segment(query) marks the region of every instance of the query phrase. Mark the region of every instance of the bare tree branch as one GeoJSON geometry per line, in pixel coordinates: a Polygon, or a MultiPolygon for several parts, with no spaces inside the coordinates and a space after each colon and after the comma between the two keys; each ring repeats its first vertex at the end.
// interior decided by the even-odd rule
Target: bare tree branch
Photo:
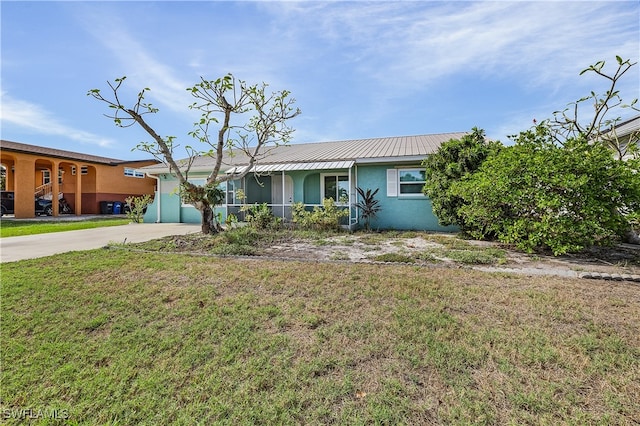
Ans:
{"type": "Polygon", "coordinates": [[[603,139],[603,134],[610,131],[621,118],[609,119],[611,112],[621,108],[630,107],[637,111],[635,107],[636,99],[629,105],[624,105],[619,92],[616,88],[619,81],[627,71],[638,63],[628,59],[624,60],[617,55],[617,69],[612,73],[604,72],[605,61],[599,61],[583,70],[580,75],[591,71],[609,81],[609,86],[603,95],[599,95],[592,91],[589,95],[570,104],[563,111],[555,111],[548,123],[555,141],[562,145],[568,139],[581,136],[591,140],[603,139]],[[593,111],[587,114],[591,119],[585,124],[581,123],[581,106],[586,102],[591,102],[593,111]]]}
{"type": "Polygon", "coordinates": [[[266,95],[267,83],[248,86],[245,81],[237,80],[230,74],[215,80],[206,80],[201,77],[200,82],[187,89],[196,100],[189,108],[201,111],[200,120],[194,124],[194,129],[188,134],[203,145],[205,149],[198,149],[190,145],[185,146],[187,158],[179,162],[174,158],[175,136],[161,137],[145,119],[144,115],[157,113],[158,109],[145,101],[145,93],[150,90],[146,88],[138,92],[133,106],[127,107],[120,101],[120,92],[126,76],[107,83],[111,91],[111,96],[105,98],[99,89],[91,89],[88,94],[116,111],[111,115],[104,114],[120,127],[128,127],[138,124],[154,141],[137,144],[136,149],[149,153],[169,167],[170,171],[179,181],[184,192],[183,196],[201,212],[203,233],[213,232],[220,227],[215,221],[212,208],[220,201],[216,188],[221,182],[246,176],[260,159],[272,148],[289,142],[294,129],[288,126],[287,122],[301,113],[299,109],[294,107],[295,101],[286,90],[266,95]],[[199,187],[188,181],[189,172],[196,159],[205,155],[214,159],[214,166],[203,187],[199,187]],[[234,150],[239,150],[248,157],[248,165],[239,173],[220,175],[225,153],[232,157],[234,150]],[[251,115],[244,124],[232,125],[232,116],[241,117],[251,115]],[[216,139],[211,140],[212,125],[219,125],[216,139]]]}

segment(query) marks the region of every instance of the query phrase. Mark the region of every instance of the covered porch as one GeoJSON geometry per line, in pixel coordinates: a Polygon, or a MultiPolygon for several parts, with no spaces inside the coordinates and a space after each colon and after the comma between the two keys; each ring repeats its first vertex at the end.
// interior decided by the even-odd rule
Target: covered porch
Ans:
{"type": "MultiPolygon", "coordinates": [[[[343,226],[351,228],[357,224],[358,212],[353,205],[356,201],[357,171],[354,161],[292,163],[266,164],[255,166],[250,173],[241,179],[231,179],[222,184],[226,195],[225,202],[219,209],[225,218],[232,213],[241,221],[245,220],[243,208],[257,204],[266,204],[275,216],[283,218],[285,223],[292,221],[292,204],[303,203],[306,210],[311,210],[315,207],[322,206],[322,200],[332,198],[338,206],[349,210],[349,215],[343,226]]],[[[225,173],[232,175],[243,172],[243,168],[232,168],[225,173]]]]}
{"type": "Polygon", "coordinates": [[[90,187],[95,186],[95,168],[83,163],[62,159],[42,157],[34,155],[2,151],[0,160],[5,173],[5,190],[13,192],[14,196],[14,212],[15,218],[35,218],[35,208],[34,199],[41,198],[52,201],[52,215],[57,216],[61,214],[59,200],[63,198],[77,216],[82,214],[83,191],[90,187]]]}

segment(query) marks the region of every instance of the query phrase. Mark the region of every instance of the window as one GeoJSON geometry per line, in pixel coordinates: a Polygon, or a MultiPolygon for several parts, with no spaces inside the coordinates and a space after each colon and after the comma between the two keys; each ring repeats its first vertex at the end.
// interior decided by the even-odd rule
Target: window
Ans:
{"type": "Polygon", "coordinates": [[[398,169],[399,181],[399,195],[422,195],[422,189],[426,182],[425,173],[425,169],[398,169]]]}
{"type": "Polygon", "coordinates": [[[349,196],[349,180],[347,175],[333,175],[323,174],[321,181],[321,190],[322,198],[325,199],[332,198],[337,204],[342,200],[348,200],[349,196]]]}
{"type": "Polygon", "coordinates": [[[387,169],[387,197],[406,196],[424,196],[422,189],[426,183],[425,170],[423,169],[416,168],[412,169],[387,169]]]}
{"type": "Polygon", "coordinates": [[[88,166],[81,166],[81,175],[88,175],[88,166]]]}
{"type": "Polygon", "coordinates": [[[45,185],[51,183],[51,174],[49,170],[43,170],[42,173],[43,180],[42,184],[45,185]]]}
{"type": "Polygon", "coordinates": [[[128,177],[143,178],[144,178],[145,174],[141,172],[131,168],[124,168],[124,175],[128,177]]]}

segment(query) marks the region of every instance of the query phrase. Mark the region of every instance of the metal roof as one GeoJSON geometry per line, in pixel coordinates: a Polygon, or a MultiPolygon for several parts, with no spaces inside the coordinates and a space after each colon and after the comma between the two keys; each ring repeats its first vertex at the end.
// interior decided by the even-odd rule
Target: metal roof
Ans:
{"type": "Polygon", "coordinates": [[[92,155],[69,151],[38,146],[4,140],[0,140],[0,150],[8,152],[16,152],[64,159],[80,161],[88,163],[93,163],[111,165],[113,166],[121,164],[131,164],[143,162],[155,161],[157,160],[133,160],[129,161],[105,157],[92,155]]]}
{"type": "Polygon", "coordinates": [[[640,115],[638,115],[625,121],[617,124],[615,127],[616,133],[618,137],[623,137],[640,130],[640,115]]]}
{"type": "MultiPolygon", "coordinates": [[[[353,140],[292,144],[268,147],[256,160],[254,170],[259,171],[302,170],[336,168],[348,168],[350,162],[361,163],[415,161],[420,161],[430,154],[435,153],[442,143],[452,139],[459,139],[468,132],[455,132],[438,134],[375,138],[353,140]],[[328,167],[332,164],[338,164],[343,167],[328,167]]],[[[240,150],[235,150],[231,156],[226,152],[220,172],[225,172],[236,167],[246,166],[249,162],[248,156],[240,150]]],[[[207,156],[196,157],[191,168],[192,172],[209,172],[214,168],[215,158],[207,156]]],[[[167,166],[156,165],[140,169],[152,174],[169,173],[167,166]]],[[[187,164],[185,160],[177,163],[187,164]]]]}
{"type": "MultiPolygon", "coordinates": [[[[261,164],[253,167],[253,172],[259,173],[279,171],[313,170],[347,169],[353,166],[356,162],[352,161],[339,161],[337,162],[324,162],[302,163],[285,163],[265,164],[261,164]]],[[[239,167],[232,167],[225,172],[228,174],[243,172],[246,167],[241,166],[239,167]]]]}

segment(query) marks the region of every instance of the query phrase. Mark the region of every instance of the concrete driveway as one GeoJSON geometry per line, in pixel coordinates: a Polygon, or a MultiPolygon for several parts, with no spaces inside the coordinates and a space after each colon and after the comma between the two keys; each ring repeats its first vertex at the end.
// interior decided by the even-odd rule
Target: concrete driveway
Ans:
{"type": "Polygon", "coordinates": [[[141,242],[172,235],[181,235],[200,232],[200,224],[166,223],[155,223],[151,224],[132,224],[81,230],[23,236],[0,238],[0,262],[3,263],[48,256],[65,252],[96,249],[104,246],[111,242],[141,242]]]}

